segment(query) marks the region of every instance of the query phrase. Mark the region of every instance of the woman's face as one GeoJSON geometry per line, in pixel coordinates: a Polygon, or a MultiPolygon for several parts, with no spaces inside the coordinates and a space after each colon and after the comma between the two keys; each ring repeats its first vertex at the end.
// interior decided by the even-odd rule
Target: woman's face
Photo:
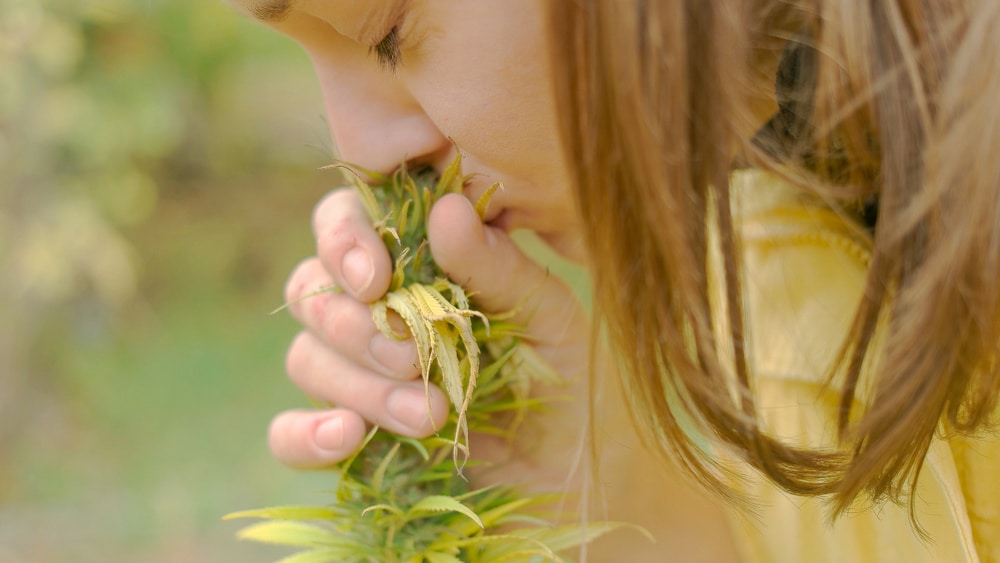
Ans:
{"type": "Polygon", "coordinates": [[[455,144],[465,155],[464,172],[478,174],[466,190],[473,201],[497,180],[505,187],[493,196],[487,218],[495,227],[532,229],[565,255],[578,258],[577,224],[558,136],[552,87],[544,0],[231,0],[266,20],[278,30],[299,42],[311,57],[322,89],[332,135],[343,159],[368,168],[388,172],[405,161],[431,164],[440,170],[452,160],[455,144]]]}

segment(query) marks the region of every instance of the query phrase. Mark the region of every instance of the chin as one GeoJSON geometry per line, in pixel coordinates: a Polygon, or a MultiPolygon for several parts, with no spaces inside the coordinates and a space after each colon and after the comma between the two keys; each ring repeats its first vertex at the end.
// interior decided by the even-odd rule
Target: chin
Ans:
{"type": "Polygon", "coordinates": [[[556,233],[540,233],[539,238],[543,241],[553,250],[563,258],[573,263],[581,266],[586,264],[586,250],[582,236],[582,234],[576,234],[564,232],[556,233]]]}

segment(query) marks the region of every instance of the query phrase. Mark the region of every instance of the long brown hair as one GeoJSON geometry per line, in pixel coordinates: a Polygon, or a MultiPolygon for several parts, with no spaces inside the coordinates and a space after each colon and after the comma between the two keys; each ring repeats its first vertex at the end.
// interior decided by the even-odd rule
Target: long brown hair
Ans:
{"type": "Polygon", "coordinates": [[[704,484],[736,501],[718,462],[692,429],[729,447],[785,490],[803,495],[829,495],[836,515],[858,498],[905,501],[936,431],[972,433],[988,425],[1000,392],[1000,155],[1000,2],[965,0],[621,0],[564,0],[553,4],[554,54],[563,132],[583,216],[594,279],[596,312],[620,361],[635,420],[667,455],[687,466],[704,484]],[[770,436],[760,428],[746,352],[738,235],[731,210],[729,178],[737,162],[777,169],[838,207],[877,209],[867,284],[830,380],[841,389],[839,448],[796,448],[770,436]],[[785,43],[803,49],[791,102],[784,99],[785,127],[768,136],[745,134],[759,90],[757,72],[785,43]],[[723,287],[722,300],[712,297],[716,285],[723,287]]]}

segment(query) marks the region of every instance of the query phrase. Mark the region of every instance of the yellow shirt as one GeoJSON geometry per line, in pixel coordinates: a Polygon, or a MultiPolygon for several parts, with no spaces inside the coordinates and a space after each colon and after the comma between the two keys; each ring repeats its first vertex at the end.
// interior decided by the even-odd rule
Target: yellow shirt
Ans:
{"type": "MultiPolygon", "coordinates": [[[[870,240],[848,220],[821,205],[809,204],[801,191],[770,174],[758,171],[737,172],[733,180],[743,239],[747,312],[753,341],[750,348],[760,412],[770,430],[793,442],[816,445],[835,430],[838,399],[836,390],[823,390],[823,376],[849,327],[864,285],[870,240]]],[[[733,527],[745,561],[766,563],[967,562],[1000,563],[1000,437],[979,439],[934,440],[918,482],[917,519],[932,539],[924,542],[911,528],[906,508],[892,504],[849,512],[830,525],[822,501],[791,496],[760,478],[746,483],[740,488],[759,505],[759,518],[752,519],[733,514],[733,527]]]]}

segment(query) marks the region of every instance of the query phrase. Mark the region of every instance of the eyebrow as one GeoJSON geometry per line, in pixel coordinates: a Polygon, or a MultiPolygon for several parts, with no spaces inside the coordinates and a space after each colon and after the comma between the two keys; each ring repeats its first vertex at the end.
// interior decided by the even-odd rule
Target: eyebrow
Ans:
{"type": "Polygon", "coordinates": [[[283,20],[289,13],[293,7],[294,0],[250,0],[247,7],[252,16],[263,22],[275,22],[283,20]]]}

